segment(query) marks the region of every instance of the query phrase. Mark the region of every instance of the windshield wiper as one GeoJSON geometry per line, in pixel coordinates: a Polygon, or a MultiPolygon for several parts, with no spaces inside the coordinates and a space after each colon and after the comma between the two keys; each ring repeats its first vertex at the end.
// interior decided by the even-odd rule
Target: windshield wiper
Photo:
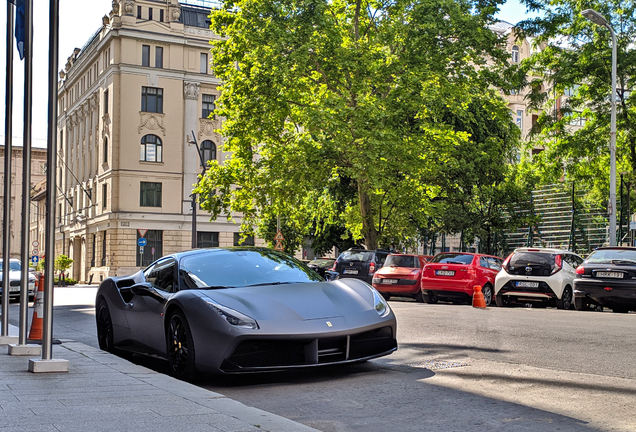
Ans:
{"type": "Polygon", "coordinates": [[[279,281],[275,282],[269,282],[247,285],[243,286],[246,287],[263,286],[268,285],[275,285],[288,284],[303,283],[300,281],[290,281],[284,282],[279,281]]]}
{"type": "Polygon", "coordinates": [[[236,288],[233,286],[227,286],[219,285],[217,286],[209,286],[199,288],[201,289],[219,289],[232,288],[236,288]]]}
{"type": "Polygon", "coordinates": [[[622,264],[636,264],[636,261],[632,260],[622,259],[615,259],[610,261],[612,262],[610,263],[619,265],[622,264]]]}

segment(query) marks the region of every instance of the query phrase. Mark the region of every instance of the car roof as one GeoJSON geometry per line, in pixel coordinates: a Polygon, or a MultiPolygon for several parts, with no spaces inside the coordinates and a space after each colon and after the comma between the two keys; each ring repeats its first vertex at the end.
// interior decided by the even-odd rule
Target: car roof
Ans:
{"type": "Polygon", "coordinates": [[[635,250],[636,252],[636,247],[628,246],[603,246],[595,249],[596,250],[618,250],[616,249],[625,250],[635,250]]]}

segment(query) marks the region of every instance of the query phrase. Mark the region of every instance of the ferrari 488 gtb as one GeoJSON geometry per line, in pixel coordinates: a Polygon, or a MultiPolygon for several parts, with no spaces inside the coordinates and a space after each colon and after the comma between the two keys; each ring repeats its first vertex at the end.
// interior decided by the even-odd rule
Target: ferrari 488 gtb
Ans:
{"type": "Polygon", "coordinates": [[[106,351],[122,350],[163,356],[168,360],[172,374],[178,378],[192,381],[201,373],[232,373],[266,371],[363,361],[389,354],[396,350],[396,319],[389,306],[379,293],[365,282],[354,278],[327,282],[299,261],[279,252],[263,248],[239,248],[200,249],[165,256],[138,273],[125,277],[112,277],[102,282],[96,296],[96,315],[99,345],[106,351]]]}

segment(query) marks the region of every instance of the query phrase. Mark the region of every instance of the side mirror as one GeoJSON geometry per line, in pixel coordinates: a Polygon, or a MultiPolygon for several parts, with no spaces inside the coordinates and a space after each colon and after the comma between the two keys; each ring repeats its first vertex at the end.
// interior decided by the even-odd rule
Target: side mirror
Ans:
{"type": "Polygon", "coordinates": [[[131,291],[134,295],[141,296],[154,296],[154,292],[150,284],[148,283],[142,283],[134,285],[131,287],[131,291]]]}
{"type": "Polygon", "coordinates": [[[335,271],[326,270],[325,272],[325,276],[324,276],[326,281],[333,281],[339,279],[339,273],[335,271]]]}

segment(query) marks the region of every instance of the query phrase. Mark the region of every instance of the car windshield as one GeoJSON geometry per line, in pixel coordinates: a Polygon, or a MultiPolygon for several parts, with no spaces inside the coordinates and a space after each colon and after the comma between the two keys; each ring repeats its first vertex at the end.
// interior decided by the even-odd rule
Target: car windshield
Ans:
{"type": "Polygon", "coordinates": [[[417,257],[413,256],[403,255],[389,255],[386,260],[384,265],[387,267],[393,266],[398,267],[416,268],[418,267],[416,263],[417,257]]]}
{"type": "MultiPolygon", "coordinates": [[[[10,270],[13,271],[20,271],[21,269],[21,265],[19,261],[10,261],[10,270]]],[[[4,261],[0,260],[0,271],[4,270],[3,269],[3,262],[4,261]]]]}
{"type": "Polygon", "coordinates": [[[352,251],[344,251],[340,256],[339,261],[358,261],[363,262],[370,261],[374,253],[370,251],[350,250],[352,251]]]}
{"type": "Polygon", "coordinates": [[[432,263],[437,263],[460,264],[471,264],[473,260],[473,255],[466,254],[444,253],[443,254],[439,254],[433,257],[429,262],[432,263]]]}
{"type": "Polygon", "coordinates": [[[636,250],[624,249],[602,249],[594,251],[590,254],[586,261],[588,263],[620,263],[624,262],[636,264],[636,250]]]}
{"type": "Polygon", "coordinates": [[[185,257],[180,261],[180,276],[182,283],[185,287],[193,289],[204,288],[231,288],[251,286],[322,281],[323,279],[299,261],[276,251],[264,250],[233,250],[217,250],[185,257]]]}

